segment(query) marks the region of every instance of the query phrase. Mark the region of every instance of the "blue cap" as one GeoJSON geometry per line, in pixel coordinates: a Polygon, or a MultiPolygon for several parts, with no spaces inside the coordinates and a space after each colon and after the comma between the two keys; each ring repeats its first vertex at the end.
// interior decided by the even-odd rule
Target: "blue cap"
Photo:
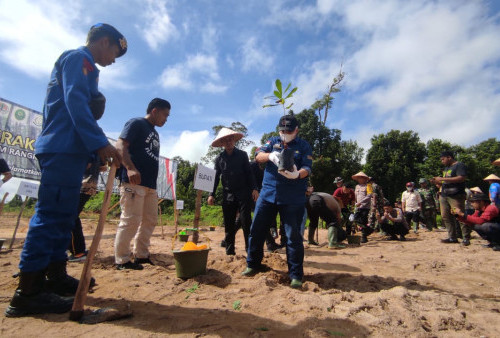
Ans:
{"type": "Polygon", "coordinates": [[[127,41],[126,39],[117,29],[110,25],[105,23],[97,23],[90,28],[90,31],[100,31],[105,32],[110,34],[111,36],[115,41],[119,48],[119,53],[118,57],[119,57],[125,54],[127,50],[127,41]]]}

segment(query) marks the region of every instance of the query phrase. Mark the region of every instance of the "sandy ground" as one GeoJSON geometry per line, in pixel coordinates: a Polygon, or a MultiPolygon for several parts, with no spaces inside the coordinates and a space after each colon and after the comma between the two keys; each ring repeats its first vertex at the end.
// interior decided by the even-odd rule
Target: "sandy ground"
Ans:
{"type": "MultiPolygon", "coordinates": [[[[108,221],[92,271],[98,284],[88,296],[86,305],[89,309],[130,304],[134,316],[129,318],[92,325],[68,321],[68,314],[56,315],[40,315],[22,318],[5,318],[3,314],[17,285],[17,280],[11,277],[17,270],[18,259],[27,227],[28,219],[22,219],[18,235],[12,251],[7,251],[8,241],[0,254],[0,336],[5,337],[62,336],[123,337],[127,336],[234,337],[316,337],[342,336],[407,337],[500,337],[500,253],[481,247],[485,242],[475,235],[469,248],[458,245],[441,245],[438,240],[445,237],[445,232],[421,232],[409,235],[407,242],[386,241],[380,234],[371,235],[369,243],[337,250],[326,249],[326,230],[321,230],[319,236],[322,247],[305,247],[305,282],[302,290],[290,289],[284,248],[276,253],[266,253],[264,261],[271,269],[252,278],[241,277],[240,272],[246,267],[242,232],[237,233],[237,256],[228,257],[219,245],[224,233],[223,228],[201,232],[201,239],[209,238],[212,248],[208,257],[207,274],[185,280],[177,278],[172,249],[173,226],[169,226],[157,228],[152,238],[151,253],[155,266],[146,265],[143,271],[118,271],[114,269],[113,242],[117,221],[108,221]]],[[[15,214],[0,217],[0,237],[11,238],[16,221],[15,214]]],[[[84,220],[84,229],[89,247],[97,220],[84,220]]],[[[79,278],[84,263],[68,263],[68,272],[79,278]]],[[[174,248],[181,244],[175,241],[174,248]]]]}

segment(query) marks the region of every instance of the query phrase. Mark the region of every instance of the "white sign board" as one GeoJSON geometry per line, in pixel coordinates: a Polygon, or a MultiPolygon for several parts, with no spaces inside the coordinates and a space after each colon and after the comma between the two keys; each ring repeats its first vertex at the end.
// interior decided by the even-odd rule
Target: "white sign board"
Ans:
{"type": "Polygon", "coordinates": [[[182,200],[177,200],[176,203],[176,209],[178,210],[182,210],[184,206],[184,201],[182,200]]]}
{"type": "Polygon", "coordinates": [[[36,182],[21,181],[18,189],[17,194],[23,196],[27,196],[33,198],[38,198],[38,194],[39,184],[40,183],[36,182]]]}
{"type": "Polygon", "coordinates": [[[211,169],[200,164],[198,164],[198,165],[194,181],[194,189],[210,192],[214,191],[213,190],[216,171],[213,169],[211,169]]]}

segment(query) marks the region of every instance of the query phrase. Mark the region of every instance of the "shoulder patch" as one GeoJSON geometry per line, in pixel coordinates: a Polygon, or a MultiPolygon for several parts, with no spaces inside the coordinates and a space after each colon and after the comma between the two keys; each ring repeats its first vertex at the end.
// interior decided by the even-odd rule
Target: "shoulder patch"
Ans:
{"type": "Polygon", "coordinates": [[[92,64],[85,58],[83,60],[83,71],[84,75],[87,75],[89,71],[90,72],[94,71],[94,68],[92,64]]]}

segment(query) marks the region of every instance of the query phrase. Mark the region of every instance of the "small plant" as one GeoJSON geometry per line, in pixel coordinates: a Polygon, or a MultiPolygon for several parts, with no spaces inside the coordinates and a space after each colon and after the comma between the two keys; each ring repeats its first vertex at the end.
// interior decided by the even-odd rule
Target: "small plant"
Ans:
{"type": "Polygon", "coordinates": [[[275,84],[277,89],[273,91],[274,96],[268,96],[263,99],[269,99],[274,101],[274,103],[270,104],[263,105],[263,108],[272,107],[282,105],[284,114],[292,107],[293,103],[286,106],[286,100],[292,97],[295,92],[297,91],[297,87],[295,87],[289,91],[290,87],[291,87],[291,83],[289,83],[284,91],[282,89],[282,84],[280,79],[276,79],[275,84]]]}
{"type": "Polygon", "coordinates": [[[234,310],[238,311],[241,310],[241,302],[240,300],[236,300],[233,304],[232,306],[234,310]]]}
{"type": "Polygon", "coordinates": [[[199,288],[199,284],[198,283],[194,283],[191,287],[185,290],[188,294],[189,295],[186,295],[185,299],[188,299],[189,298],[191,294],[195,293],[199,288]]]}

